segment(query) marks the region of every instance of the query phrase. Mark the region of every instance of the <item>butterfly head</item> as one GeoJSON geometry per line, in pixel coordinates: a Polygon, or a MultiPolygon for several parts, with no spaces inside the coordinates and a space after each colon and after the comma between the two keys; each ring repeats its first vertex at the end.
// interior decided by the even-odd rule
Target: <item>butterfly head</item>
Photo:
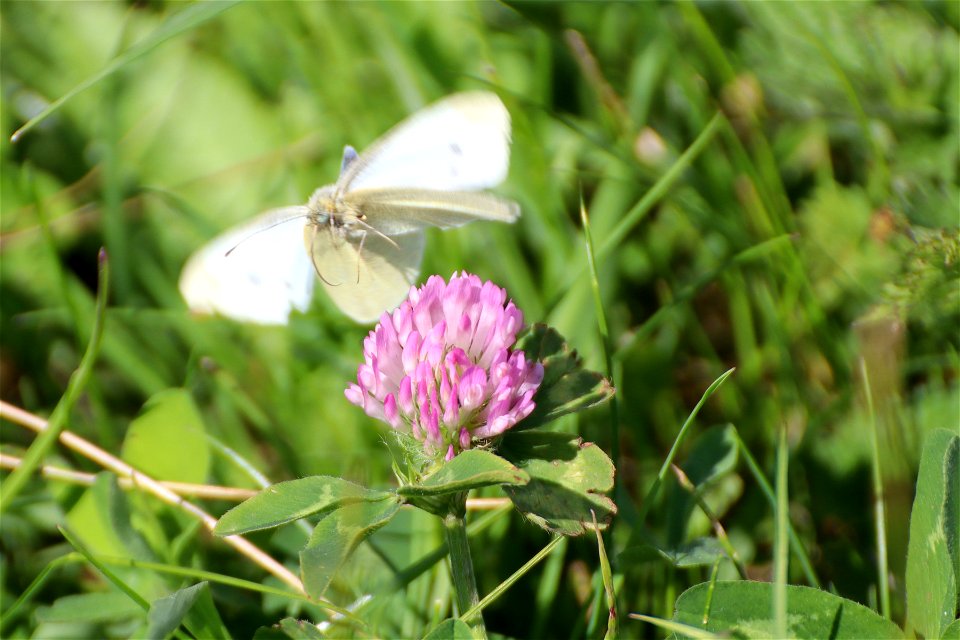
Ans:
{"type": "Polygon", "coordinates": [[[309,223],[317,226],[327,224],[334,218],[338,216],[340,209],[337,202],[338,200],[334,185],[328,185],[319,188],[312,194],[307,203],[308,217],[309,223]]]}
{"type": "Polygon", "coordinates": [[[335,229],[350,230],[358,223],[362,222],[363,218],[362,214],[341,195],[334,184],[318,188],[311,196],[307,204],[308,225],[318,226],[328,226],[335,229]]]}

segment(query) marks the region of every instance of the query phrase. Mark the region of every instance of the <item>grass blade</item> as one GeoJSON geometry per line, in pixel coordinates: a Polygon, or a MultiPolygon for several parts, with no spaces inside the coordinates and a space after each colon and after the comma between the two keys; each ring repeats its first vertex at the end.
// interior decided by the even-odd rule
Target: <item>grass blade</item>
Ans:
{"type": "Polygon", "coordinates": [[[321,608],[351,619],[354,623],[360,623],[349,610],[337,606],[331,603],[311,598],[305,594],[275,587],[269,585],[205,570],[162,563],[125,558],[98,555],[97,558],[101,563],[143,569],[165,574],[190,578],[200,581],[206,581],[286,599],[309,603],[321,608]]]}
{"type": "MultiPolygon", "coordinates": [[[[776,509],[776,498],[773,490],[756,461],[737,432],[734,428],[734,432],[740,452],[743,456],[755,480],[767,499],[772,509],[776,509]]],[[[813,569],[812,564],[800,540],[788,519],[788,532],[792,549],[800,562],[801,567],[810,586],[820,588],[820,583],[813,569]]]]}
{"type": "Polygon", "coordinates": [[[710,385],[696,405],[681,428],[666,458],[659,471],[658,475],[645,496],[641,504],[641,510],[636,520],[640,523],[644,522],[647,513],[661,485],[664,481],[682,442],[686,434],[703,405],[736,369],[732,368],[722,374],[710,385]]]}
{"type": "Polygon", "coordinates": [[[694,638],[700,640],[717,640],[724,637],[692,626],[641,614],[630,613],[630,618],[650,623],[658,627],[673,632],[676,636],[694,638]]]}
{"type": "Polygon", "coordinates": [[[460,619],[465,621],[470,619],[479,612],[498,598],[518,580],[544,558],[551,553],[554,549],[565,538],[562,536],[555,536],[550,542],[526,563],[509,577],[501,583],[482,599],[473,607],[461,615],[460,619]]]}
{"type": "Polygon", "coordinates": [[[874,505],[875,531],[878,563],[877,570],[877,576],[881,615],[887,619],[891,619],[889,582],[888,578],[889,572],[885,515],[884,490],[880,466],[880,458],[878,436],[879,425],[876,419],[873,397],[869,376],[865,360],[861,359],[860,364],[870,421],[871,468],[874,497],[874,505]]]}
{"type": "Polygon", "coordinates": [[[78,539],[63,526],[58,526],[58,529],[67,541],[91,564],[115,586],[126,595],[146,612],[150,610],[150,603],[145,599],[130,586],[122,580],[80,543],[78,539]]]}
{"type": "Polygon", "coordinates": [[[608,619],[607,630],[605,636],[605,640],[614,640],[619,637],[619,632],[617,606],[615,588],[610,565],[603,540],[603,535],[598,525],[595,513],[591,510],[592,517],[598,545],[598,550],[602,579],[608,612],[608,619]]]}
{"type": "MultiPolygon", "coordinates": [[[[717,133],[725,119],[719,111],[713,117],[696,139],[650,189],[623,217],[621,221],[610,233],[596,252],[596,258],[603,258],[623,241],[632,229],[669,191],[717,133]]],[[[569,290],[574,282],[583,274],[583,268],[570,270],[570,275],[559,290],[561,295],[569,290]]],[[[549,305],[556,306],[557,298],[549,305]]]]}
{"type": "Polygon", "coordinates": [[[43,587],[56,569],[63,565],[85,561],[80,553],[71,552],[48,563],[40,573],[20,595],[13,604],[0,614],[0,635],[9,621],[15,619],[20,609],[32,599],[33,595],[43,587]]]}
{"type": "Polygon", "coordinates": [[[10,141],[16,143],[23,135],[61,107],[73,97],[90,88],[131,62],[149,52],[164,42],[213,18],[238,3],[240,0],[200,3],[191,5],[184,10],[170,17],[146,38],[115,58],[101,70],[80,83],[29,120],[11,135],[10,141]]]}
{"type": "MultiPolygon", "coordinates": [[[[586,253],[590,274],[596,316],[602,344],[606,377],[614,383],[614,375],[612,359],[612,348],[600,288],[589,217],[581,193],[580,206],[581,221],[583,226],[586,253]]],[[[620,442],[618,399],[615,392],[611,399],[610,419],[611,455],[615,468],[620,466],[620,461],[619,440],[620,442]]],[[[614,474],[614,483],[613,494],[620,503],[618,476],[614,474]]]]}
{"type": "Polygon", "coordinates": [[[598,257],[602,257],[622,242],[631,230],[653,207],[668,191],[711,141],[725,119],[721,113],[717,112],[696,139],[677,160],[651,188],[627,213],[602,244],[597,252],[598,257]]]}
{"type": "Polygon", "coordinates": [[[90,377],[99,352],[102,338],[109,287],[109,265],[105,251],[101,249],[99,256],[98,290],[94,323],[91,336],[86,350],[76,371],[71,375],[65,392],[52,413],[45,430],[39,435],[24,455],[20,464],[0,487],[0,512],[9,507],[15,497],[23,488],[28,480],[41,465],[44,458],[56,442],[66,423],[69,414],[90,377]]]}
{"type": "Polygon", "coordinates": [[[774,566],[773,612],[775,637],[787,638],[787,573],[789,556],[788,552],[787,533],[789,524],[788,509],[788,448],[786,440],[786,429],[781,427],[777,455],[777,471],[776,494],[777,498],[775,515],[774,566]]]}

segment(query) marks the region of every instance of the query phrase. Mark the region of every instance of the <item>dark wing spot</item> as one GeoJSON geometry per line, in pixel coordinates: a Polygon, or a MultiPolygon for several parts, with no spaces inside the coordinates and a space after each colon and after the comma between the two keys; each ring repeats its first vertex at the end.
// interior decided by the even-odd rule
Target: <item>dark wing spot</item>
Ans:
{"type": "MultiPolygon", "coordinates": [[[[449,147],[452,153],[456,156],[463,157],[463,151],[457,143],[450,143],[449,147]]],[[[459,173],[459,165],[455,162],[450,165],[450,175],[454,178],[458,177],[459,173]]]]}

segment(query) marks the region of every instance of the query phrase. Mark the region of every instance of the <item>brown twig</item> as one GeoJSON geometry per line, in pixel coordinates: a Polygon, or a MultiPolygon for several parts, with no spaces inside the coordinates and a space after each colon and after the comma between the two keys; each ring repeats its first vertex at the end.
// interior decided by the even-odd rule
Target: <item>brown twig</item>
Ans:
{"type": "MultiPolygon", "coordinates": [[[[189,496],[198,498],[234,501],[243,501],[257,494],[257,490],[202,484],[167,481],[160,481],[160,484],[181,496],[189,496]]],[[[59,480],[75,484],[91,486],[95,483],[96,474],[83,472],[51,465],[42,465],[41,470],[41,476],[53,480],[59,480]]],[[[20,466],[21,462],[20,458],[6,454],[0,453],[0,468],[14,469],[20,466]]],[[[128,489],[136,488],[128,478],[120,478],[118,483],[121,488],[128,489]]]]}
{"type": "MultiPolygon", "coordinates": [[[[170,488],[137,470],[109,453],[77,435],[65,430],[59,435],[59,440],[66,446],[126,480],[134,487],[142,490],[198,519],[211,533],[218,520],[201,508],[187,501],[170,488]]],[[[266,553],[242,537],[234,535],[220,538],[226,543],[300,593],[305,593],[304,586],[297,576],[266,553]]],[[[4,401],[0,401],[0,418],[4,418],[39,433],[47,429],[47,421],[4,401]]]]}

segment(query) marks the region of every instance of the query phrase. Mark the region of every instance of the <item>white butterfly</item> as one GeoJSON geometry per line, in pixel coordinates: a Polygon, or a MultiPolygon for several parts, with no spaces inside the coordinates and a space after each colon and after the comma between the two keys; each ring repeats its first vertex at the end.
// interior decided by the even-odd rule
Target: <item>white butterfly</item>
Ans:
{"type": "Polygon", "coordinates": [[[180,291],[192,311],[220,313],[231,318],[267,324],[286,324],[290,310],[308,308],[317,275],[329,296],[345,314],[359,322],[371,322],[402,301],[418,274],[423,251],[425,227],[452,228],[477,219],[512,222],[520,215],[518,204],[479,190],[498,185],[506,176],[509,164],[510,116],[498,96],[486,91],[454,94],[410,116],[358,155],[350,145],[345,148],[338,182],[315,190],[306,205],[270,210],[214,239],[188,259],[179,281],[180,291]],[[305,241],[306,253],[295,245],[305,241]]]}

